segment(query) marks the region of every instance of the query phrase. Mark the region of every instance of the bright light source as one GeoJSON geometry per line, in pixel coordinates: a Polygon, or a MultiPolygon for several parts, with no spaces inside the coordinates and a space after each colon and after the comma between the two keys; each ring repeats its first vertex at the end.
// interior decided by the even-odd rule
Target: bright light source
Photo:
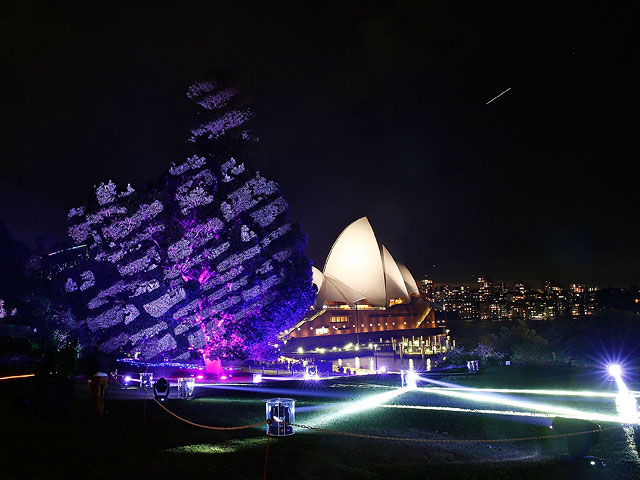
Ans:
{"type": "Polygon", "coordinates": [[[621,366],[618,364],[609,364],[607,368],[610,375],[614,377],[618,377],[621,376],[622,370],[621,366]]]}
{"type": "Polygon", "coordinates": [[[297,353],[301,354],[305,352],[304,351],[303,347],[298,347],[297,352],[297,353]]]}
{"type": "Polygon", "coordinates": [[[132,377],[128,375],[126,377],[125,375],[124,382],[127,383],[128,383],[132,381],[132,377]]]}
{"type": "Polygon", "coordinates": [[[258,373],[254,373],[256,374],[253,374],[253,383],[261,383],[262,381],[262,374],[258,373]]]}
{"type": "Polygon", "coordinates": [[[221,375],[223,376],[220,376],[221,381],[222,380],[226,380],[228,377],[225,375],[221,375]]]}
{"type": "Polygon", "coordinates": [[[381,366],[379,370],[381,374],[382,373],[386,373],[387,371],[387,370],[386,366],[381,366]]]}
{"type": "Polygon", "coordinates": [[[417,388],[417,382],[419,378],[418,374],[413,370],[401,370],[401,382],[402,388],[413,389],[417,388]]]}
{"type": "Polygon", "coordinates": [[[616,398],[615,402],[617,411],[622,418],[623,418],[625,423],[634,424],[638,423],[639,420],[638,415],[637,402],[635,398],[628,392],[621,392],[616,398]]]}
{"type": "MultiPolygon", "coordinates": [[[[452,389],[420,388],[417,390],[429,394],[434,394],[469,400],[484,403],[501,404],[499,405],[514,407],[566,417],[583,419],[592,421],[622,423],[635,423],[629,417],[625,417],[586,411],[565,407],[561,405],[555,405],[521,400],[503,395],[471,393],[475,390],[470,388],[468,391],[457,391],[452,389]]],[[[432,380],[421,376],[421,380],[429,382],[434,382],[432,380]]]]}
{"type": "Polygon", "coordinates": [[[204,376],[202,375],[197,375],[196,379],[197,378],[199,380],[205,379],[204,378],[204,376]]]}
{"type": "Polygon", "coordinates": [[[318,374],[317,367],[316,365],[307,365],[305,368],[304,379],[307,380],[319,380],[320,378],[318,374]]]}
{"type": "Polygon", "coordinates": [[[367,410],[375,408],[380,406],[407,391],[404,389],[394,389],[387,392],[372,395],[360,400],[356,399],[339,405],[345,405],[345,407],[339,410],[335,410],[331,413],[323,415],[313,421],[312,423],[319,424],[325,424],[344,416],[358,414],[367,410]]]}

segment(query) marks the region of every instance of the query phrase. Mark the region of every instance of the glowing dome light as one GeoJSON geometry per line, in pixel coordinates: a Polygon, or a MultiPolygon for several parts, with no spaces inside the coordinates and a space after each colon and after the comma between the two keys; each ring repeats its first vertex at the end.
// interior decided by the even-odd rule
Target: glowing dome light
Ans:
{"type": "Polygon", "coordinates": [[[610,375],[614,377],[618,377],[622,375],[622,370],[621,365],[617,364],[609,364],[607,368],[608,371],[610,375]]]}

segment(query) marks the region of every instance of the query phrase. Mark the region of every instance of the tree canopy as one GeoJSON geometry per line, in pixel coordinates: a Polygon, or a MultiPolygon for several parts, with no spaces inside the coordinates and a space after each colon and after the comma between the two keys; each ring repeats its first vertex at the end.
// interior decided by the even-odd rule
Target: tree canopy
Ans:
{"type": "Polygon", "coordinates": [[[199,107],[199,124],[191,131],[186,158],[183,162],[171,165],[159,180],[143,188],[118,187],[111,181],[95,186],[95,198],[88,205],[70,209],[69,234],[74,241],[87,247],[82,260],[63,270],[57,281],[72,307],[73,317],[66,326],[85,343],[94,343],[103,351],[136,354],[145,359],[189,360],[205,355],[211,358],[268,358],[276,351],[270,344],[279,332],[288,328],[300,320],[314,300],[310,261],[304,254],[306,238],[299,224],[290,221],[287,204],[278,185],[242,164],[242,156],[254,139],[247,127],[252,115],[234,83],[228,79],[199,81],[189,88],[188,95],[199,107]]]}

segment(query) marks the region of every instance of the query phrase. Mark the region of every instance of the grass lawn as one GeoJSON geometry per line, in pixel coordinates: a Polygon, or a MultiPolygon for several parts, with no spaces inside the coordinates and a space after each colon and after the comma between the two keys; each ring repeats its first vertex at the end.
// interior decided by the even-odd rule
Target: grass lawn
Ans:
{"type": "MultiPolygon", "coordinates": [[[[110,384],[107,402],[108,414],[98,423],[91,420],[87,386],[78,382],[72,418],[66,422],[53,418],[41,418],[16,399],[33,388],[31,379],[0,382],[0,405],[2,409],[2,478],[141,478],[158,479],[195,478],[262,479],[267,441],[263,427],[229,432],[203,430],[178,421],[149,400],[145,401],[141,390],[120,390],[110,384]]],[[[557,462],[557,456],[567,452],[563,438],[524,442],[456,444],[445,443],[423,444],[412,442],[355,438],[299,429],[293,437],[270,439],[267,479],[438,479],[447,478],[480,479],[522,478],[529,479],[640,479],[640,464],[622,429],[604,431],[591,453],[607,462],[607,468],[578,467],[557,462]]],[[[197,398],[187,401],[169,400],[166,407],[189,420],[208,425],[231,426],[255,423],[264,419],[264,399],[279,396],[296,398],[297,422],[337,430],[386,436],[441,439],[491,439],[550,435],[549,419],[525,418],[473,413],[385,408],[372,408],[356,414],[325,418],[362,398],[393,391],[388,387],[397,385],[397,376],[336,379],[307,386],[298,381],[282,382],[239,390],[197,387],[197,398]]],[[[594,384],[594,378],[580,370],[495,368],[474,376],[443,377],[438,380],[475,387],[521,388],[607,389],[607,384],[594,384]]],[[[389,400],[389,404],[471,406],[463,401],[421,392],[408,392],[389,400]]],[[[608,412],[613,408],[611,399],[571,400],[571,407],[608,412]]]]}

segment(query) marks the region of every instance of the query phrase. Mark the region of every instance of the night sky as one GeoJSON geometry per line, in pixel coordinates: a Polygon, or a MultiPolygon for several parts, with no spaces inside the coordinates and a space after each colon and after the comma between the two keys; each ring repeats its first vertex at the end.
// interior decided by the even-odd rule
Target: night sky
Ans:
{"type": "Polygon", "coordinates": [[[238,73],[257,114],[255,130],[261,139],[259,155],[250,166],[281,185],[294,219],[300,221],[309,237],[308,254],[320,269],[339,231],[361,216],[367,215],[380,241],[419,278],[426,274],[438,282],[470,282],[480,273],[499,280],[585,282],[602,286],[640,284],[637,147],[638,85],[630,3],[574,1],[523,7],[524,2],[263,2],[149,3],[147,7],[115,6],[117,2],[81,2],[63,9],[60,2],[8,0],[0,6],[1,129],[0,217],[17,239],[33,246],[37,236],[65,237],[66,211],[87,201],[94,184],[111,179],[121,185],[139,186],[160,176],[171,162],[182,162],[194,108],[185,96],[187,86],[211,69],[226,68],[238,73]],[[486,106],[486,102],[510,86],[511,90],[486,106]]]}

